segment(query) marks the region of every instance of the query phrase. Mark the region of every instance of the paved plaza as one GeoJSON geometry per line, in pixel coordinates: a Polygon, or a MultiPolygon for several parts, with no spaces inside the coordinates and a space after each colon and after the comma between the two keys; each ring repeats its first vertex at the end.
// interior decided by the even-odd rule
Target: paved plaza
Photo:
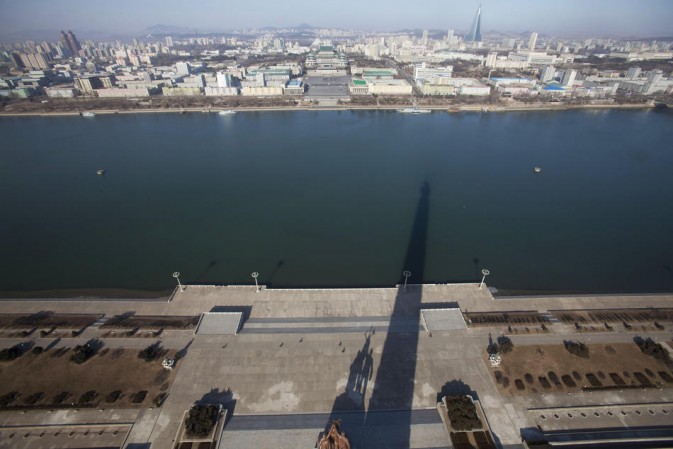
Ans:
{"type": "MultiPolygon", "coordinates": [[[[673,297],[664,295],[585,296],[514,299],[494,299],[487,288],[479,289],[477,284],[454,284],[375,289],[271,289],[242,286],[190,286],[161,301],[97,301],[89,297],[65,301],[30,300],[0,300],[0,313],[33,313],[48,310],[60,313],[99,313],[107,317],[130,312],[140,315],[199,315],[205,312],[225,312],[207,325],[216,331],[166,330],[159,338],[165,348],[184,349],[187,355],[178,361],[175,380],[162,408],[139,410],[107,410],[0,412],[0,433],[13,426],[58,425],[126,423],[131,426],[123,447],[152,443],[151,448],[171,448],[184,412],[196,401],[223,403],[230,413],[221,438],[219,448],[275,447],[280,448],[314,447],[321,432],[331,420],[339,418],[355,449],[374,447],[431,449],[450,447],[450,441],[435,409],[439,393],[471,394],[480,400],[498,445],[509,448],[521,446],[521,429],[535,427],[540,417],[528,409],[624,403],[673,402],[672,389],[515,396],[502,396],[493,381],[483,354],[493,329],[486,327],[466,327],[459,311],[519,311],[631,307],[669,307],[673,297]],[[217,332],[220,323],[226,331],[217,332]]],[[[512,335],[514,345],[560,343],[575,330],[558,322],[548,334],[512,335]]],[[[635,334],[623,331],[590,334],[593,342],[631,342],[635,334]]],[[[145,338],[107,338],[104,343],[110,347],[143,348],[151,341],[145,338]]],[[[55,347],[79,344],[100,335],[101,329],[91,326],[78,338],[62,338],[55,347]]],[[[0,343],[4,348],[24,339],[2,338],[0,343]]],[[[655,334],[661,340],[671,341],[670,330],[655,334]]],[[[34,336],[34,343],[47,346],[51,340],[34,336]]]]}
{"type": "Polygon", "coordinates": [[[350,77],[346,76],[332,76],[310,75],[305,77],[305,83],[308,87],[306,94],[306,98],[349,98],[350,94],[348,88],[350,77]]]}

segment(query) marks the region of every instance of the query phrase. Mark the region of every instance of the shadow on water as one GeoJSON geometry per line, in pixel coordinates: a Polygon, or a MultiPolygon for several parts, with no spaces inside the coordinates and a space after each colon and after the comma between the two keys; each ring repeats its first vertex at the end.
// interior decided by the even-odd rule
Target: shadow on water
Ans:
{"type": "Polygon", "coordinates": [[[285,261],[283,260],[279,260],[276,264],[273,270],[269,276],[264,283],[268,286],[272,286],[272,281],[275,276],[280,269],[285,263],[285,261]]]}
{"type": "Polygon", "coordinates": [[[475,267],[475,274],[474,279],[479,280],[481,276],[480,259],[476,257],[472,259],[472,261],[475,267]]]}
{"type": "Polygon", "coordinates": [[[424,181],[416,208],[414,221],[404,261],[400,269],[399,285],[393,308],[369,402],[366,408],[364,402],[373,368],[371,341],[372,331],[365,334],[365,342],[352,363],[348,381],[345,392],[336,398],[328,426],[334,418],[344,420],[343,430],[349,438],[353,447],[385,447],[391,449],[409,449],[412,409],[419,331],[418,326],[409,326],[409,323],[418,323],[424,278],[429,212],[430,184],[424,181]],[[404,289],[404,270],[411,273],[404,289]],[[345,415],[344,411],[364,413],[345,415]],[[352,419],[359,416],[363,419],[352,419]]]}
{"type": "Polygon", "coordinates": [[[211,270],[213,268],[218,264],[217,260],[212,260],[204,269],[194,280],[193,283],[197,284],[202,283],[203,283],[205,277],[211,270]]]}

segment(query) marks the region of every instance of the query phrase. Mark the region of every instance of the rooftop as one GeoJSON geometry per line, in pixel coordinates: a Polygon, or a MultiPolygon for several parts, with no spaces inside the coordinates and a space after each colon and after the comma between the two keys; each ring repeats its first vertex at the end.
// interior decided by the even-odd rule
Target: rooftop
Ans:
{"type": "Polygon", "coordinates": [[[383,69],[379,69],[375,70],[364,70],[363,73],[364,76],[394,76],[395,72],[391,70],[383,69]]]}

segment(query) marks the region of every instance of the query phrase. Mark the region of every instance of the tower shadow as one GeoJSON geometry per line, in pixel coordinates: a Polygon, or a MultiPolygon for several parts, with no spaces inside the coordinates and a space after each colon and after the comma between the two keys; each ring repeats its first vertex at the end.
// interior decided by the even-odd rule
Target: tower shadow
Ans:
{"type": "Polygon", "coordinates": [[[365,343],[353,361],[345,391],[335,399],[330,420],[338,419],[342,420],[342,428],[350,440],[352,447],[385,447],[389,449],[408,449],[410,445],[413,397],[419,334],[420,309],[424,279],[429,213],[430,184],[423,182],[405,257],[400,270],[399,286],[396,295],[375,379],[372,388],[370,380],[373,370],[373,352],[371,345],[372,330],[365,334],[365,343]],[[410,271],[405,289],[403,271],[410,271]],[[368,405],[364,403],[368,388],[371,388],[368,405]]]}
{"type": "Polygon", "coordinates": [[[402,274],[399,280],[399,285],[383,348],[379,365],[367,411],[366,422],[370,420],[370,414],[375,411],[396,410],[394,425],[396,429],[395,442],[391,441],[389,447],[410,448],[411,417],[418,349],[420,309],[425,270],[429,213],[430,186],[428,182],[423,182],[404,261],[400,273],[406,270],[410,272],[405,289],[402,274]]]}

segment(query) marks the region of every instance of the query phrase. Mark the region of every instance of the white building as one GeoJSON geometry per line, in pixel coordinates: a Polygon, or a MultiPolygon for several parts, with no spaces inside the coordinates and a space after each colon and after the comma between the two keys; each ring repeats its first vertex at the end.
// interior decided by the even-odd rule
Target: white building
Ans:
{"type": "Polygon", "coordinates": [[[233,78],[231,74],[230,73],[222,72],[218,72],[216,75],[217,87],[220,88],[227,88],[232,87],[233,78]]]}
{"type": "Polygon", "coordinates": [[[609,55],[612,58],[616,58],[625,59],[629,62],[632,61],[655,60],[667,60],[673,58],[673,52],[614,52],[609,55]]]}
{"type": "Polygon", "coordinates": [[[497,58],[497,54],[496,52],[492,52],[487,55],[487,56],[484,63],[485,67],[490,68],[494,68],[496,64],[497,58]]]}
{"type": "MultiPolygon", "coordinates": [[[[491,88],[477,80],[476,78],[444,78],[441,85],[446,86],[453,86],[455,94],[460,95],[487,96],[490,94],[491,88]]],[[[441,89],[446,92],[450,91],[450,89],[441,89]]]]}
{"type": "Polygon", "coordinates": [[[95,91],[98,97],[103,98],[118,98],[141,97],[148,97],[157,92],[148,88],[107,88],[105,89],[96,89],[95,91]]]}
{"type": "Polygon", "coordinates": [[[530,63],[525,59],[517,59],[511,60],[507,57],[498,57],[497,53],[491,51],[487,56],[484,62],[484,66],[488,68],[497,69],[514,70],[528,68],[530,63]]]}
{"type": "Polygon", "coordinates": [[[244,86],[241,90],[241,94],[245,96],[272,96],[283,95],[284,91],[284,86],[244,86]]]}
{"type": "Polygon", "coordinates": [[[189,75],[191,72],[191,66],[189,62],[180,62],[176,63],[176,73],[179,75],[189,75]]]}
{"type": "Polygon", "coordinates": [[[540,70],[540,80],[542,83],[546,83],[552,81],[554,78],[556,71],[556,69],[552,66],[548,66],[540,70]]]}
{"type": "Polygon", "coordinates": [[[435,81],[439,78],[451,77],[453,70],[453,66],[439,67],[428,67],[425,62],[421,63],[422,64],[414,66],[414,81],[425,80],[431,83],[436,83],[435,81]]]}
{"type": "Polygon", "coordinates": [[[534,51],[536,46],[536,42],[538,37],[538,33],[534,32],[532,32],[530,36],[529,43],[529,49],[532,51],[534,51]]]}
{"type": "Polygon", "coordinates": [[[52,87],[48,87],[44,89],[46,94],[50,98],[73,98],[77,95],[77,91],[74,87],[68,86],[69,87],[63,86],[56,86],[52,87]]]}
{"type": "Polygon", "coordinates": [[[198,96],[202,95],[202,90],[197,87],[162,87],[162,94],[165,96],[198,96]]]}
{"type": "Polygon", "coordinates": [[[370,94],[385,95],[411,95],[413,92],[412,86],[406,80],[400,79],[377,79],[375,80],[369,79],[368,82],[370,94]]]}
{"type": "Polygon", "coordinates": [[[366,80],[360,79],[351,78],[349,85],[349,91],[351,95],[364,95],[369,94],[369,86],[366,80]]]}
{"type": "Polygon", "coordinates": [[[456,87],[446,84],[431,84],[424,81],[420,81],[417,85],[423,95],[442,96],[447,96],[456,95],[456,87]]]}
{"type": "Polygon", "coordinates": [[[204,92],[206,96],[235,96],[239,94],[239,91],[237,87],[220,87],[208,86],[204,88],[204,92]]]}
{"type": "Polygon", "coordinates": [[[626,78],[631,80],[636,79],[640,76],[641,72],[641,68],[639,67],[633,67],[629,68],[627,73],[626,78]]]}
{"type": "Polygon", "coordinates": [[[514,61],[523,61],[527,62],[532,65],[552,65],[557,62],[557,57],[554,55],[550,55],[545,52],[536,52],[524,50],[519,52],[513,53],[508,54],[508,59],[514,61]]]}

